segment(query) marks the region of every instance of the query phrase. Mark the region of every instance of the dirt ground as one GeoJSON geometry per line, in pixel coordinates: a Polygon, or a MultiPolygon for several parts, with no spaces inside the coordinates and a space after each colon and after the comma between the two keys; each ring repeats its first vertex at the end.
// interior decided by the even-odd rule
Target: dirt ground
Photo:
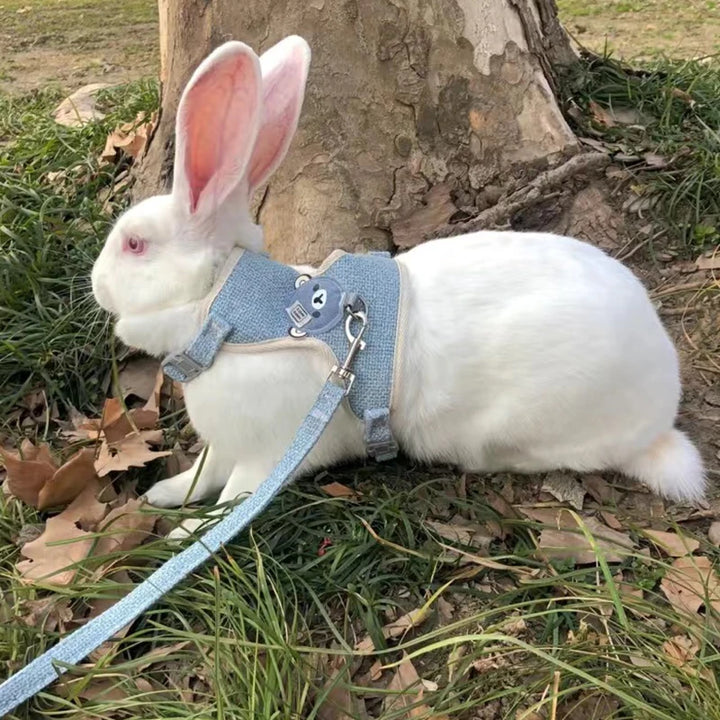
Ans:
{"type": "MultiPolygon", "coordinates": [[[[158,72],[157,0],[0,0],[0,91],[24,91],[55,83],[70,91],[87,82],[122,82],[158,72]]],[[[623,58],[651,57],[660,53],[681,58],[703,56],[720,51],[720,6],[716,0],[557,0],[562,20],[578,42],[600,52],[606,47],[623,58]]]]}
{"type": "Polygon", "coordinates": [[[578,42],[596,51],[602,52],[606,47],[615,55],[625,58],[651,58],[660,54],[673,58],[687,59],[706,56],[720,52],[720,4],[715,0],[614,0],[557,0],[561,18],[566,27],[578,42]]]}
{"type": "Polygon", "coordinates": [[[106,0],[0,0],[0,91],[22,92],[50,85],[59,85],[63,90],[71,91],[84,84],[92,82],[120,83],[157,73],[159,63],[157,55],[158,39],[157,0],[121,0],[113,2],[106,0]]]}

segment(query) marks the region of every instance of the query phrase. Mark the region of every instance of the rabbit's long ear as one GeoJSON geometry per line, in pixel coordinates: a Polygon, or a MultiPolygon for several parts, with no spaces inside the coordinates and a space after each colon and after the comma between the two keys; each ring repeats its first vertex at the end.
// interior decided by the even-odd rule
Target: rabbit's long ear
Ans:
{"type": "Polygon", "coordinates": [[[241,42],[228,42],[219,47],[204,60],[193,74],[184,91],[179,105],[176,122],[176,143],[173,194],[189,213],[204,217],[211,214],[246,175],[250,158],[256,143],[261,111],[261,78],[259,61],[253,50],[241,42]]]}
{"type": "Polygon", "coordinates": [[[255,190],[274,172],[285,156],[297,126],[303,101],[311,53],[308,43],[300,36],[288,36],[260,56],[263,89],[260,127],[248,170],[249,193],[255,190]]]}

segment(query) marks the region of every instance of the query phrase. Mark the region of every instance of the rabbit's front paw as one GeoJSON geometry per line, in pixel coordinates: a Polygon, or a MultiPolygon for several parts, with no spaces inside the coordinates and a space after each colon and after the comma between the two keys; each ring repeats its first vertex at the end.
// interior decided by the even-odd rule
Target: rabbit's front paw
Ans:
{"type": "Polygon", "coordinates": [[[185,520],[167,534],[167,539],[174,542],[184,541],[193,537],[198,529],[202,526],[207,524],[206,519],[195,519],[191,518],[185,520]]]}

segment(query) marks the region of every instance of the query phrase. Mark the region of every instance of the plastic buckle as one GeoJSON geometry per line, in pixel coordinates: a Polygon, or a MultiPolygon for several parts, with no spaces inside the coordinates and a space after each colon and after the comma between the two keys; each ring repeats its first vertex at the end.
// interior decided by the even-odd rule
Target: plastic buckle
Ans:
{"type": "Polygon", "coordinates": [[[368,455],[378,462],[385,462],[396,458],[399,450],[399,444],[393,439],[372,443],[368,444],[367,449],[368,455]]]}
{"type": "Polygon", "coordinates": [[[199,376],[206,368],[192,358],[184,352],[179,352],[171,355],[163,361],[163,370],[171,377],[173,376],[166,372],[168,368],[175,371],[183,376],[182,378],[172,378],[177,379],[181,382],[188,382],[199,376]]]}

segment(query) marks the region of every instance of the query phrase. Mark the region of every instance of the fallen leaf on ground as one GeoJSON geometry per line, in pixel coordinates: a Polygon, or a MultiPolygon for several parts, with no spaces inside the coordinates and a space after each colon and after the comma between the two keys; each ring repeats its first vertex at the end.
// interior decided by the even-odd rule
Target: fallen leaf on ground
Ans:
{"type": "Polygon", "coordinates": [[[444,625],[449,623],[453,618],[455,614],[455,609],[454,605],[441,596],[438,599],[436,604],[437,608],[438,616],[440,623],[444,625]]]}
{"type": "Polygon", "coordinates": [[[541,491],[549,493],[558,500],[562,502],[566,502],[577,510],[582,510],[585,494],[585,490],[576,478],[571,475],[563,473],[553,473],[548,475],[542,486],[541,491]]]}
{"type": "Polygon", "coordinates": [[[172,477],[192,468],[194,462],[177,446],[172,449],[171,454],[167,459],[165,465],[167,477],[172,477]]]}
{"type": "Polygon", "coordinates": [[[43,445],[35,448],[29,441],[22,444],[23,456],[0,449],[0,455],[3,459],[8,473],[7,482],[10,492],[27,504],[42,510],[63,505],[75,499],[95,476],[93,464],[93,450],[83,449],[77,452],[59,467],[52,458],[47,447],[43,445]]]}
{"type": "MultiPolygon", "coordinates": [[[[403,615],[392,622],[383,627],[382,632],[385,639],[395,638],[400,636],[423,623],[429,616],[431,606],[423,606],[403,615]]],[[[355,644],[355,649],[362,652],[371,652],[376,648],[372,640],[369,636],[355,644]]]]}
{"type": "Polygon", "coordinates": [[[155,451],[150,448],[142,434],[132,434],[112,446],[103,442],[95,462],[95,468],[98,475],[103,477],[111,472],[127,470],[131,467],[140,467],[158,458],[170,455],[172,451],[155,451]]]}
{"type": "Polygon", "coordinates": [[[592,100],[589,103],[589,108],[593,119],[596,123],[605,127],[613,127],[615,123],[610,113],[603,108],[597,103],[592,100]]]}
{"type": "Polygon", "coordinates": [[[622,523],[620,522],[615,514],[604,510],[600,510],[600,515],[607,525],[611,528],[615,530],[622,531],[623,527],[622,523]]]}
{"type": "Polygon", "coordinates": [[[695,639],[682,635],[676,635],[665,642],[662,647],[666,655],[672,664],[678,667],[681,667],[693,659],[696,655],[699,649],[699,644],[695,639]]]}
{"type": "Polygon", "coordinates": [[[58,516],[70,521],[84,530],[94,529],[107,513],[108,504],[97,499],[105,489],[96,476],[82,491],[58,516]]]}
{"type": "Polygon", "coordinates": [[[190,645],[190,640],[185,640],[170,645],[160,646],[155,648],[137,659],[135,666],[136,672],[141,672],[146,668],[153,664],[160,662],[165,662],[168,656],[179,651],[184,649],[190,645]]]}
{"type": "Polygon", "coordinates": [[[65,505],[75,499],[96,476],[94,465],[94,450],[85,448],[78,451],[65,462],[52,476],[39,491],[37,508],[41,510],[65,505]]]}
{"type": "Polygon", "coordinates": [[[21,446],[22,454],[14,453],[0,447],[0,455],[7,471],[6,486],[11,494],[27,504],[37,508],[39,491],[55,473],[57,466],[53,460],[46,445],[34,446],[26,442],[21,446]]]}
{"type": "Polygon", "coordinates": [[[22,581],[30,584],[38,582],[56,585],[68,585],[73,581],[78,568],[70,567],[87,557],[94,543],[94,539],[91,534],[77,528],[74,523],[60,515],[47,520],[45,530],[39,538],[23,546],[19,552],[28,559],[17,563],[17,568],[22,577],[22,581]]]}
{"type": "Polygon", "coordinates": [[[468,523],[462,521],[454,520],[448,523],[426,520],[425,525],[432,529],[435,533],[448,540],[467,546],[483,549],[488,549],[494,538],[494,536],[488,533],[487,529],[479,525],[468,523]]]}
{"type": "Polygon", "coordinates": [[[711,525],[708,531],[708,538],[710,542],[717,546],[720,546],[720,521],[714,521],[711,525]]]}
{"type": "Polygon", "coordinates": [[[317,712],[317,720],[360,720],[368,717],[362,700],[351,693],[348,688],[349,680],[345,658],[337,656],[330,663],[330,675],[323,689],[325,696],[317,712]]]}
{"type": "Polygon", "coordinates": [[[115,128],[107,137],[105,146],[100,156],[100,164],[104,165],[115,160],[119,152],[123,153],[133,159],[141,158],[152,135],[157,122],[158,112],[153,112],[148,120],[142,111],[132,122],[125,123],[115,128]]]}
{"type": "Polygon", "coordinates": [[[70,599],[63,597],[52,596],[44,598],[24,601],[22,605],[23,613],[18,620],[28,626],[42,629],[43,633],[51,633],[57,630],[64,632],[68,623],[72,620],[73,614],[70,608],[70,599]]]}
{"type": "Polygon", "coordinates": [[[147,430],[154,428],[160,414],[155,410],[149,410],[145,408],[136,408],[126,411],[119,399],[115,398],[110,398],[105,401],[102,418],[98,422],[97,429],[103,432],[107,443],[111,445],[122,440],[136,431],[147,430]]]}
{"type": "Polygon", "coordinates": [[[331,497],[338,498],[343,497],[356,499],[359,494],[351,488],[338,482],[334,482],[321,486],[320,489],[331,497]]]}
{"type": "MultiPolygon", "coordinates": [[[[542,529],[538,544],[538,554],[547,558],[571,560],[580,565],[597,563],[597,558],[590,542],[585,536],[569,510],[561,508],[530,508],[518,507],[520,511],[528,517],[550,527],[542,529]]],[[[634,546],[634,542],[629,535],[612,529],[593,517],[580,518],[594,539],[597,546],[607,561],[611,563],[623,561],[634,546]]]]}
{"type": "Polygon", "coordinates": [[[602,505],[611,504],[617,501],[617,492],[602,476],[590,474],[583,477],[582,483],[586,490],[593,498],[597,502],[602,505]]]}
{"type": "Polygon", "coordinates": [[[54,112],[54,118],[57,123],[64,126],[77,127],[94,120],[99,120],[105,117],[97,108],[97,101],[96,96],[99,91],[112,86],[106,83],[94,83],[83,86],[62,101],[54,112]]]}
{"type": "Polygon", "coordinates": [[[697,613],[701,607],[709,604],[720,612],[720,579],[715,572],[711,562],[706,556],[687,556],[676,559],[662,580],[660,586],[667,599],[676,610],[691,614],[697,613]]]}
{"type": "Polygon", "coordinates": [[[597,691],[584,694],[577,698],[566,700],[559,704],[557,715],[558,720],[607,720],[615,717],[619,707],[619,702],[614,696],[597,691]]]}
{"type": "Polygon", "coordinates": [[[500,494],[489,488],[484,495],[487,502],[501,518],[516,519],[520,517],[517,511],[507,499],[500,494]]]}
{"type": "Polygon", "coordinates": [[[121,506],[111,510],[97,531],[104,536],[99,538],[93,555],[101,556],[130,550],[141,544],[151,534],[157,518],[156,514],[142,510],[143,502],[138,499],[132,499],[121,506]]]}
{"type": "Polygon", "coordinates": [[[382,712],[390,714],[399,720],[409,720],[413,718],[424,718],[428,720],[447,720],[447,716],[432,715],[430,707],[422,703],[424,692],[424,686],[415,668],[407,654],[404,654],[402,662],[398,665],[386,691],[393,694],[386,696],[382,712]]]}
{"type": "Polygon", "coordinates": [[[459,671],[458,665],[467,651],[467,646],[462,644],[456,644],[449,654],[446,665],[448,670],[448,683],[452,683],[453,679],[459,671]]]}
{"type": "Polygon", "coordinates": [[[681,535],[675,532],[669,532],[647,529],[643,532],[653,543],[668,555],[672,557],[681,557],[691,554],[700,547],[699,541],[687,536],[681,535]]]}
{"type": "MultiPolygon", "coordinates": [[[[85,618],[85,622],[92,620],[111,608],[120,598],[124,596],[133,588],[134,584],[127,572],[121,569],[103,578],[106,584],[113,583],[113,588],[116,592],[110,593],[105,589],[103,596],[92,599],[88,602],[89,610],[85,618]]],[[[94,663],[98,663],[109,655],[115,655],[120,649],[119,641],[126,637],[132,625],[131,621],[124,626],[109,639],[102,643],[89,654],[88,658],[94,663]]]]}
{"type": "Polygon", "coordinates": [[[720,270],[720,246],[712,252],[701,255],[697,258],[696,263],[697,268],[701,270],[720,270]]]}
{"type": "Polygon", "coordinates": [[[129,361],[119,373],[118,382],[124,399],[134,396],[146,401],[152,398],[156,384],[160,364],[157,359],[149,357],[140,357],[129,361]]]}

